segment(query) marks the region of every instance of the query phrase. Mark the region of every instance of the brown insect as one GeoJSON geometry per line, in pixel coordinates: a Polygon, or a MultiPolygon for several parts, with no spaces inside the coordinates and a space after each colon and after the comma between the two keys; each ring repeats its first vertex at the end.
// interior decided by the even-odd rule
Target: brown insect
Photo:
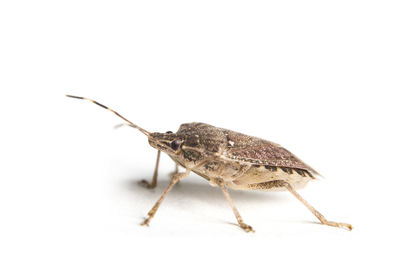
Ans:
{"type": "Polygon", "coordinates": [[[69,97],[87,100],[109,110],[127,122],[129,126],[137,129],[147,136],[150,145],[158,150],[156,164],[151,184],[144,180],[140,182],[148,188],[154,188],[157,183],[158,168],[161,151],[166,153],[176,164],[176,169],[169,184],[153,207],[148,213],[148,217],[141,224],[149,226],[150,221],[154,216],[164,198],[177,182],[188,176],[191,171],[208,180],[211,185],[220,187],[231,207],[241,228],[248,232],[252,232],[254,228],[244,223],[228,192],[227,187],[237,190],[288,191],[304,204],[323,224],[336,227],[341,227],[352,231],[352,225],[345,223],[340,223],[329,221],[298,194],[295,190],[304,187],[310,180],[315,179],[318,173],[287,150],[279,145],[262,139],[246,135],[229,130],[215,127],[204,123],[190,123],[182,124],[176,133],[169,131],[165,133],[150,132],[134,124],[113,110],[91,99],[76,96],[66,95],[69,97]],[[183,167],[187,171],[180,173],[178,172],[178,165],[183,167]]]}

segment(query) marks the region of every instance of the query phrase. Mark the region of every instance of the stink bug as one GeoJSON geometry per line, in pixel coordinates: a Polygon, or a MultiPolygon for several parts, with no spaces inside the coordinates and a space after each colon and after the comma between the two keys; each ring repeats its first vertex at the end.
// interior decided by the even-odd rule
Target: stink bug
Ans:
{"type": "Polygon", "coordinates": [[[352,231],[352,225],[345,223],[339,223],[328,220],[297,193],[296,189],[302,188],[311,180],[319,175],[316,171],[280,145],[258,138],[225,129],[219,128],[203,123],[188,123],[182,124],[176,133],[169,131],[164,133],[150,132],[136,125],[113,110],[89,98],[67,95],[72,98],[87,100],[112,112],[127,122],[127,125],[137,129],[147,136],[149,144],[158,151],[152,182],[141,181],[142,184],[149,188],[156,187],[160,152],[166,153],[176,164],[176,169],[169,184],[141,224],[148,226],[165,197],[178,181],[188,176],[192,171],[209,181],[211,185],[220,187],[232,209],[240,227],[247,232],[252,232],[253,228],[249,225],[245,224],[230,196],[227,187],[236,190],[289,191],[300,201],[325,225],[344,228],[352,231]],[[177,166],[185,167],[185,172],[179,173],[177,166]]]}

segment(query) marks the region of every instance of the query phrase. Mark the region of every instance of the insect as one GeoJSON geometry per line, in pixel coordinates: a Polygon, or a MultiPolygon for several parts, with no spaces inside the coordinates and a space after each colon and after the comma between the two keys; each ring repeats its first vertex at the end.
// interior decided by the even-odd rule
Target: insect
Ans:
{"type": "Polygon", "coordinates": [[[166,196],[176,183],[188,176],[191,171],[209,181],[211,185],[219,187],[230,205],[240,227],[247,232],[254,232],[253,228],[244,222],[233,202],[227,188],[238,190],[288,191],[307,207],[319,220],[322,224],[352,230],[352,226],[348,224],[329,221],[297,193],[296,189],[302,188],[319,174],[313,169],[283,147],[275,143],[229,130],[215,127],[204,123],[188,123],[182,124],[176,133],[169,131],[164,133],[150,132],[136,125],[115,111],[89,98],[67,95],[67,97],[86,100],[112,112],[123,120],[130,126],[137,129],[147,136],[149,144],[157,150],[156,164],[151,182],[141,181],[147,188],[154,188],[157,184],[158,168],[160,157],[160,152],[166,153],[176,164],[176,168],[169,184],[147,215],[142,224],[148,226],[166,196]],[[178,172],[178,165],[184,168],[185,172],[178,172]]]}

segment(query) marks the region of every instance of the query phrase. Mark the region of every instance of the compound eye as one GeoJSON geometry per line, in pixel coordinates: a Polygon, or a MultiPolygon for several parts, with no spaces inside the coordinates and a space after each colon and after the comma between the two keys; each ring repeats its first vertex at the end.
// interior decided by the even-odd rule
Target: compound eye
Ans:
{"type": "Polygon", "coordinates": [[[176,151],[177,150],[179,149],[183,142],[182,140],[175,140],[171,142],[171,148],[176,151]]]}
{"type": "Polygon", "coordinates": [[[168,131],[165,133],[169,134],[174,133],[172,131],[168,131]]]}

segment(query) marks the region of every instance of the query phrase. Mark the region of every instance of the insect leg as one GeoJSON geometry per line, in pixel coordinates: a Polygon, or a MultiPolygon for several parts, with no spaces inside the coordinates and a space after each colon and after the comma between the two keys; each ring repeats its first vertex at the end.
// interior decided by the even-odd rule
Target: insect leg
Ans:
{"type": "Polygon", "coordinates": [[[176,162],[175,164],[175,170],[172,175],[172,176],[178,173],[179,171],[179,166],[176,162]]]}
{"type": "Polygon", "coordinates": [[[253,228],[251,226],[244,223],[242,218],[234,204],[227,189],[224,184],[223,181],[219,180],[216,181],[216,183],[221,189],[224,195],[232,209],[240,227],[247,232],[254,232],[253,228]]]}
{"type": "MultiPolygon", "coordinates": [[[[175,170],[169,174],[169,175],[171,179],[175,176],[173,175],[176,175],[179,171],[178,165],[179,166],[176,162],[175,164],[175,170]]],[[[179,184],[179,180],[177,183],[179,184]]]]}
{"type": "Polygon", "coordinates": [[[150,184],[149,182],[145,180],[142,180],[138,183],[144,186],[149,189],[151,189],[155,188],[157,184],[158,170],[160,158],[160,150],[158,150],[157,154],[156,163],[153,175],[152,181],[150,184]]]}
{"type": "Polygon", "coordinates": [[[150,221],[154,216],[160,205],[168,193],[178,181],[188,176],[191,170],[187,168],[186,172],[182,173],[178,173],[175,175],[173,177],[170,182],[170,183],[166,189],[164,191],[161,196],[152,208],[148,213],[148,217],[140,224],[148,226],[150,221]]]}
{"type": "Polygon", "coordinates": [[[344,228],[350,230],[352,230],[352,226],[351,224],[343,223],[339,223],[331,221],[329,221],[319,212],[312,206],[303,198],[298,194],[288,182],[281,180],[275,180],[277,181],[272,181],[263,183],[255,184],[250,185],[251,188],[258,189],[267,189],[275,187],[284,187],[291,193],[301,202],[319,219],[321,223],[326,225],[335,227],[344,228]]]}

